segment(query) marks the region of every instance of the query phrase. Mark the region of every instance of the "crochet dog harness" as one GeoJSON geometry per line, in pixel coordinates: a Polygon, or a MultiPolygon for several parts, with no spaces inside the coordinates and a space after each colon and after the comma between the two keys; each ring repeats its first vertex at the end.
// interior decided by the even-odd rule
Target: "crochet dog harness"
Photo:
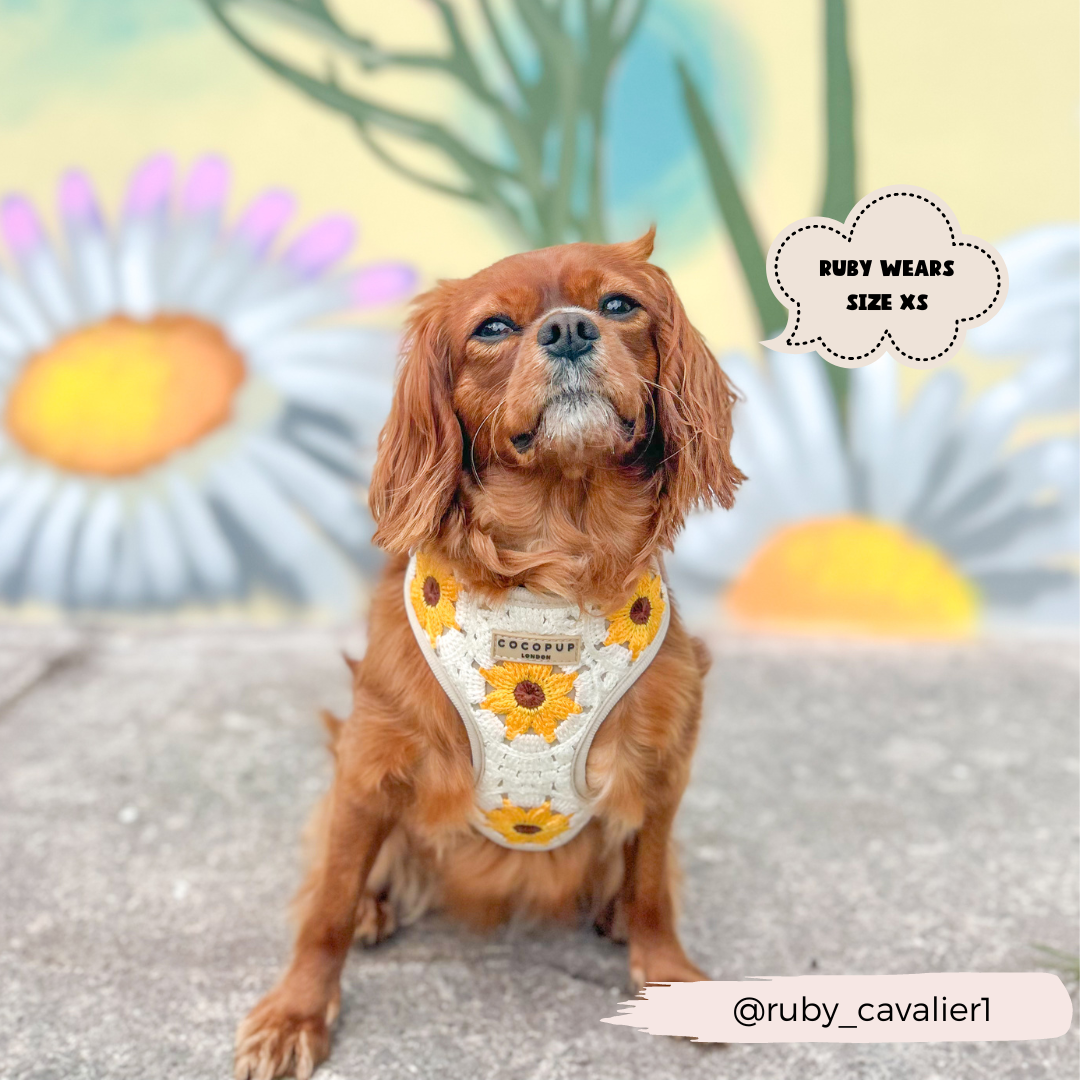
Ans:
{"type": "Polygon", "coordinates": [[[667,590],[658,568],[644,574],[627,603],[611,614],[584,609],[563,599],[515,587],[494,605],[462,589],[446,566],[421,551],[411,557],[404,580],[405,608],[421,651],[464,722],[470,742],[475,784],[475,828],[493,842],[516,850],[547,851],[573,839],[594,814],[586,782],[586,759],[594,736],[608,713],[654,658],[665,637],[670,618],[667,590]]]}

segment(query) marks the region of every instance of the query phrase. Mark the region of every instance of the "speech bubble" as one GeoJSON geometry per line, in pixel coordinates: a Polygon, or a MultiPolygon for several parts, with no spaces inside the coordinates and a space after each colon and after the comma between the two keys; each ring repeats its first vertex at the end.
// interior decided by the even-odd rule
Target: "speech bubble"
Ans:
{"type": "Polygon", "coordinates": [[[1008,274],[1000,253],[980,238],[963,234],[950,208],[930,191],[910,185],[876,189],[857,203],[843,224],[825,217],[804,218],[790,226],[775,239],[768,254],[767,269],[771,289],[788,310],[788,323],[782,335],[761,343],[778,352],[801,353],[814,349],[829,363],[848,368],[866,366],[886,351],[906,367],[927,368],[944,362],[962,345],[967,330],[994,317],[1007,295],[1008,274]]]}

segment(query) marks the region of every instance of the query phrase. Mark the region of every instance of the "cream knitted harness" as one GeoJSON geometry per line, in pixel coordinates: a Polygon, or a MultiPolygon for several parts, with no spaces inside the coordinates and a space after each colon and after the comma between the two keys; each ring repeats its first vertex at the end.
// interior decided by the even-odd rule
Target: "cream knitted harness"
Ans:
{"type": "Polygon", "coordinates": [[[610,615],[522,588],[511,589],[502,600],[492,605],[460,588],[449,568],[420,551],[411,557],[404,579],[404,599],[409,621],[425,658],[463,720],[470,742],[475,784],[474,827],[493,842],[515,850],[550,850],[573,839],[593,815],[593,800],[586,785],[586,760],[592,740],[607,714],[651,662],[663,641],[671,618],[667,590],[658,568],[644,574],[627,603],[610,615]]]}

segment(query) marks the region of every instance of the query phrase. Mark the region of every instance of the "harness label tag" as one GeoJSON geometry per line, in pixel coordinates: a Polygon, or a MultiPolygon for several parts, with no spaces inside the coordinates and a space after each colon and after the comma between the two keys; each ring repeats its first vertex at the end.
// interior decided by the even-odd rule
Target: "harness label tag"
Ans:
{"type": "Polygon", "coordinates": [[[492,632],[492,658],[522,662],[555,665],[578,665],[581,657],[581,635],[529,635],[497,630],[492,632]]]}

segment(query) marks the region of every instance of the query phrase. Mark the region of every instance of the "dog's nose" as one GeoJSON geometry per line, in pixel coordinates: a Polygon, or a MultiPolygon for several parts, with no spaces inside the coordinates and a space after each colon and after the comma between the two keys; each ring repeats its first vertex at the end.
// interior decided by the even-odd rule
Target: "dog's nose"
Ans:
{"type": "Polygon", "coordinates": [[[551,356],[567,360],[574,360],[591,350],[593,342],[600,337],[600,331],[594,322],[584,313],[572,311],[562,311],[554,314],[544,321],[538,332],[537,341],[551,356]]]}

